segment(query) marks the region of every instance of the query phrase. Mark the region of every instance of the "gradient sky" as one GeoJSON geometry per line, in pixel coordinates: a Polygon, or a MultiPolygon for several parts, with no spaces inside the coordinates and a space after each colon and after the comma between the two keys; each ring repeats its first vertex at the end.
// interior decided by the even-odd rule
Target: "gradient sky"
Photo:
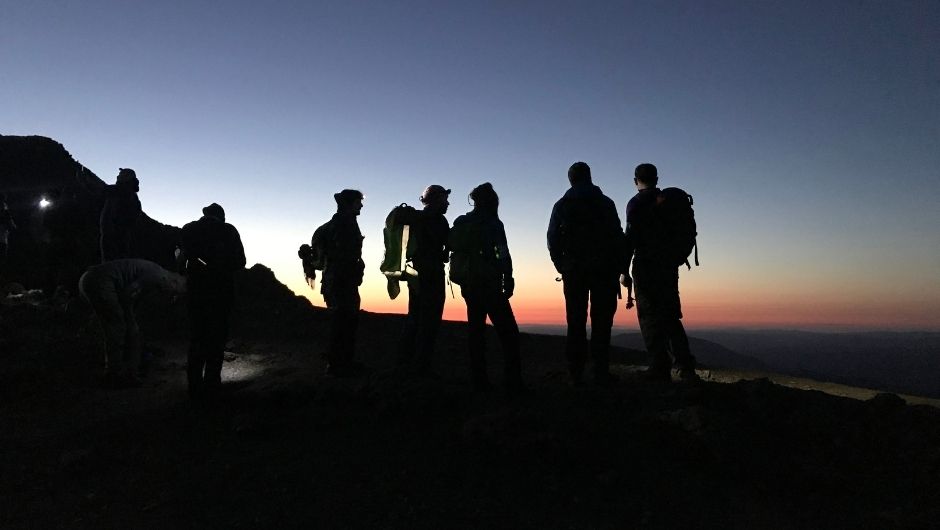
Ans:
{"type": "MultiPolygon", "coordinates": [[[[450,220],[469,209],[465,196],[474,185],[490,180],[498,192],[518,280],[514,308],[521,323],[556,323],[564,320],[562,292],[545,248],[545,230],[552,205],[567,189],[566,170],[576,160],[589,162],[597,184],[622,208],[633,193],[632,170],[640,161],[657,164],[663,186],[680,185],[695,197],[702,265],[680,275],[686,325],[750,327],[940,329],[940,6],[937,1],[769,2],[443,2],[55,1],[3,2],[0,29],[0,134],[51,136],[108,183],[121,167],[134,167],[141,180],[140,198],[148,215],[176,226],[198,217],[202,206],[218,201],[242,235],[250,263],[263,262],[287,285],[322,306],[322,298],[305,285],[295,249],[336,210],[331,194],[345,187],[359,188],[367,195],[362,216],[367,274],[362,289],[365,310],[404,312],[407,299],[388,301],[380,272],[383,217],[398,203],[418,204],[417,196],[431,182],[452,188],[450,220]]],[[[447,300],[446,317],[462,319],[465,308],[458,292],[447,300]]],[[[619,310],[615,325],[636,329],[635,313],[619,310]]]]}

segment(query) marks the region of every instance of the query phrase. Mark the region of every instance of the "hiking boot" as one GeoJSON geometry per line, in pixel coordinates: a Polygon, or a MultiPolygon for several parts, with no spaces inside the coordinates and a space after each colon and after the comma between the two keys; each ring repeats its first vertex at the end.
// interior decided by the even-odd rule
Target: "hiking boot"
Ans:
{"type": "Polygon", "coordinates": [[[607,387],[613,386],[617,384],[620,380],[618,376],[607,371],[605,372],[601,372],[595,373],[593,382],[596,386],[607,387]]]}
{"type": "Polygon", "coordinates": [[[689,383],[693,383],[700,382],[701,379],[693,368],[680,368],[678,372],[678,377],[681,382],[689,383]]]}
{"type": "Polygon", "coordinates": [[[482,393],[486,393],[492,391],[494,387],[488,380],[477,380],[473,382],[473,388],[474,392],[482,393]]]}
{"type": "Polygon", "coordinates": [[[520,383],[514,383],[507,386],[505,392],[507,398],[512,399],[521,397],[526,395],[530,392],[528,388],[523,383],[519,382],[520,383]]]}
{"type": "Polygon", "coordinates": [[[117,389],[136,388],[142,386],[142,382],[136,375],[125,373],[106,373],[101,383],[101,387],[108,389],[117,389]]]}
{"type": "Polygon", "coordinates": [[[356,376],[355,370],[349,364],[329,364],[326,369],[325,375],[338,378],[350,378],[356,376]]]}
{"type": "Polygon", "coordinates": [[[644,371],[640,372],[642,380],[655,383],[671,383],[671,375],[669,369],[664,370],[660,369],[649,368],[644,371]]]}
{"type": "Polygon", "coordinates": [[[568,382],[569,386],[574,387],[580,387],[584,386],[583,378],[581,373],[570,373],[568,382]]]}

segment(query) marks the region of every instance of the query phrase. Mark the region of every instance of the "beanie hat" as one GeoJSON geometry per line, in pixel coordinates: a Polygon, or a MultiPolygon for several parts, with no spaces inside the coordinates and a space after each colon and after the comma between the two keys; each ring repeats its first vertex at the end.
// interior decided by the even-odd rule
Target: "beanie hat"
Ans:
{"type": "Polygon", "coordinates": [[[119,173],[115,182],[119,184],[130,182],[137,180],[136,173],[133,169],[127,168],[119,168],[119,173]]]}
{"type": "Polygon", "coordinates": [[[226,220],[225,219],[225,214],[224,210],[220,205],[216,203],[212,203],[202,209],[202,213],[206,216],[215,217],[222,221],[226,220]]]}

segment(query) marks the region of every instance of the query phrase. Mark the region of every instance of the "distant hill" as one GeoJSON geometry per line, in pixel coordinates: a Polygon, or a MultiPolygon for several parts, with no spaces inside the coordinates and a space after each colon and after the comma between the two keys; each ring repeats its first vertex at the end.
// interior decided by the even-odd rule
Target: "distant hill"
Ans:
{"type": "Polygon", "coordinates": [[[825,333],[798,331],[757,330],[753,331],[696,331],[696,335],[721,344],[741,354],[761,360],[770,369],[776,372],[853,385],[932,397],[940,397],[940,333],[924,332],[893,332],[825,333]]]}
{"type": "MultiPolygon", "coordinates": [[[[710,367],[732,368],[744,370],[754,370],[763,371],[768,368],[762,361],[754,357],[738,353],[715,342],[690,336],[689,340],[691,349],[698,362],[703,365],[710,367]]],[[[640,333],[626,333],[613,336],[611,340],[613,345],[642,351],[646,348],[640,333]]]]}

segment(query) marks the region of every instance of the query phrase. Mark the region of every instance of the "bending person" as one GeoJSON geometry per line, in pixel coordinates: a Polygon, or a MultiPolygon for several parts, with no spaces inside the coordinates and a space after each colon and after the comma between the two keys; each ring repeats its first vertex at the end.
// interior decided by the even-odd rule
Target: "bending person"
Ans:
{"type": "Polygon", "coordinates": [[[141,386],[137,375],[140,363],[140,345],[139,330],[134,311],[135,302],[145,293],[152,291],[162,291],[179,294],[185,290],[185,281],[182,276],[164,269],[155,263],[140,259],[119,259],[90,267],[79,279],[79,289],[82,296],[91,306],[98,318],[106,337],[105,374],[102,385],[107,388],[123,388],[141,386]]]}

